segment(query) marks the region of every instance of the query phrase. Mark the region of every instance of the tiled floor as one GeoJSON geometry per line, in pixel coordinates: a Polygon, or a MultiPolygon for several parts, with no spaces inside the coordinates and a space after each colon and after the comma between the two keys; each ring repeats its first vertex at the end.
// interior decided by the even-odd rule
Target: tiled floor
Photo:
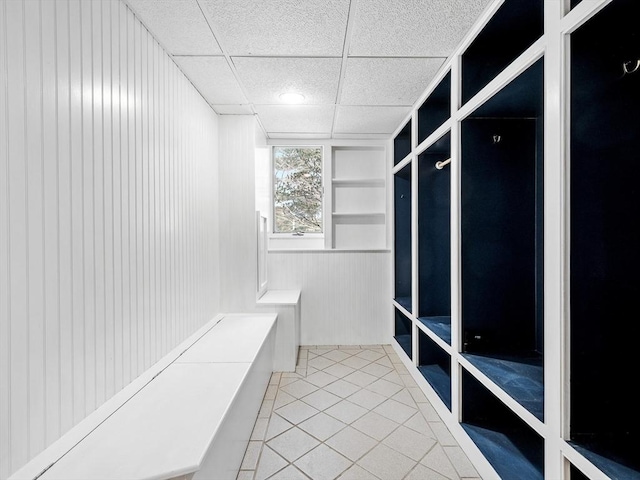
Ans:
{"type": "Polygon", "coordinates": [[[480,479],[479,475],[391,347],[385,346],[313,346],[301,348],[296,373],[274,373],[264,398],[237,480],[441,480],[480,479]]]}

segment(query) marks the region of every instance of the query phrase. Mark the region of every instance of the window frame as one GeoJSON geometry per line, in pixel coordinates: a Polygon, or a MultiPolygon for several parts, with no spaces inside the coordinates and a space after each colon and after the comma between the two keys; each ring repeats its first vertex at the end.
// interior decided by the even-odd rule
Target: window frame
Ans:
{"type": "Polygon", "coordinates": [[[269,230],[269,237],[275,239],[287,239],[291,240],[296,239],[300,240],[307,239],[321,239],[325,238],[326,226],[325,185],[325,149],[324,145],[314,144],[272,144],[270,147],[270,193],[271,215],[272,221],[269,230]],[[320,149],[321,157],[321,169],[320,173],[321,185],[321,193],[320,204],[322,224],[322,232],[305,232],[301,234],[294,232],[276,232],[276,216],[275,193],[275,167],[274,154],[276,148],[292,148],[296,149],[313,148],[320,149]]]}

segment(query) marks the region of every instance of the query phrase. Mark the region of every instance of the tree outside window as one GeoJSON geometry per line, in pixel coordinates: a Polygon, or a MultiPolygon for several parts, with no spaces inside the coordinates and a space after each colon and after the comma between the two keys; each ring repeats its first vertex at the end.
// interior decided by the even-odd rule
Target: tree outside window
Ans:
{"type": "Polygon", "coordinates": [[[323,229],[322,199],[323,195],[322,178],[322,147],[273,147],[274,180],[274,233],[290,233],[294,234],[313,233],[322,233],[323,229]]]}

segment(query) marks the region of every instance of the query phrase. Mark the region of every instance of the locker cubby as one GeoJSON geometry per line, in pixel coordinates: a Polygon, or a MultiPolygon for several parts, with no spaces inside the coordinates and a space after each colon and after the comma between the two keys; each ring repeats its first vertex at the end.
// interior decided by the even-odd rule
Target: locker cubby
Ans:
{"type": "Polygon", "coordinates": [[[451,410],[451,357],[427,335],[422,330],[418,329],[418,369],[426,380],[432,387],[449,410],[451,410]]]}
{"type": "Polygon", "coordinates": [[[543,421],[543,292],[543,60],[540,59],[464,120],[461,125],[461,239],[462,351],[471,362],[536,416],[543,421]]]}
{"type": "Polygon", "coordinates": [[[395,273],[395,300],[408,311],[412,313],[412,258],[411,225],[411,162],[394,175],[394,223],[395,259],[394,263],[395,273]]]}
{"type": "Polygon", "coordinates": [[[413,326],[411,320],[396,308],[395,311],[395,319],[394,338],[410,359],[412,358],[412,336],[413,326]]]}
{"type": "Polygon", "coordinates": [[[449,71],[429,96],[418,110],[418,145],[422,142],[439,127],[448,120],[451,114],[451,72],[449,71]]]}
{"type": "Polygon", "coordinates": [[[463,104],[469,100],[510,64],[543,34],[543,0],[506,0],[465,51],[462,56],[462,98],[463,104]]]}
{"type": "Polygon", "coordinates": [[[467,371],[462,368],[462,408],[461,425],[499,475],[505,479],[532,480],[542,480],[544,476],[544,440],[528,425],[467,371]]]}
{"type": "Polygon", "coordinates": [[[569,478],[566,480],[589,480],[589,478],[577,468],[573,465],[570,465],[569,470],[569,478]]]}
{"type": "Polygon", "coordinates": [[[639,364],[633,340],[640,337],[640,324],[634,314],[640,294],[640,230],[637,225],[640,214],[640,154],[638,148],[638,133],[640,129],[640,69],[632,73],[640,59],[640,28],[637,21],[640,5],[636,0],[614,0],[571,34],[570,173],[570,442],[611,478],[640,478],[640,456],[636,453],[640,440],[640,410],[631,371],[639,364]]]}
{"type": "Polygon", "coordinates": [[[412,150],[412,137],[411,139],[412,131],[412,123],[411,118],[401,130],[394,139],[394,166],[401,162],[412,150]]]}
{"type": "Polygon", "coordinates": [[[451,158],[451,137],[449,133],[436,142],[418,157],[418,241],[419,295],[418,300],[419,320],[446,342],[451,344],[451,238],[450,234],[451,190],[451,165],[447,164],[438,169],[436,165],[451,158]]]}

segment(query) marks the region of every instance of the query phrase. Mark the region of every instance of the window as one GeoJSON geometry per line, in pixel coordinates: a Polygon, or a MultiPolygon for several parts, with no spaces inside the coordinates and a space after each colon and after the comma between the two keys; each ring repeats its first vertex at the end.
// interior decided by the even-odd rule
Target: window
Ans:
{"type": "Polygon", "coordinates": [[[307,233],[319,234],[323,232],[323,218],[322,203],[323,197],[322,174],[323,152],[322,147],[307,146],[295,147],[274,146],[273,151],[273,160],[274,182],[273,186],[274,212],[273,233],[303,235],[307,233]]]}

